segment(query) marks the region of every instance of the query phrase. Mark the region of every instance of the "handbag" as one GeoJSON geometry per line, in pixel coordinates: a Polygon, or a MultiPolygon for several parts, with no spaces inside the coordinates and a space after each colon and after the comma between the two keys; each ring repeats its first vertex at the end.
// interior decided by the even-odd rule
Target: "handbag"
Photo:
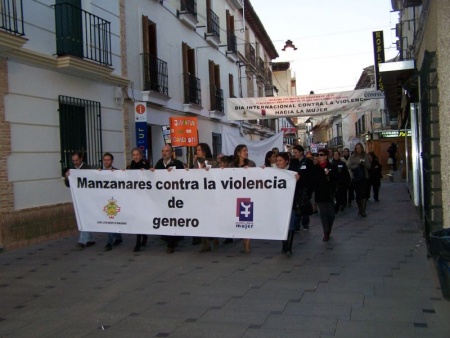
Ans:
{"type": "Polygon", "coordinates": [[[303,203],[300,208],[300,215],[303,216],[309,216],[313,214],[313,208],[312,204],[310,200],[305,199],[303,202],[303,203]]]}

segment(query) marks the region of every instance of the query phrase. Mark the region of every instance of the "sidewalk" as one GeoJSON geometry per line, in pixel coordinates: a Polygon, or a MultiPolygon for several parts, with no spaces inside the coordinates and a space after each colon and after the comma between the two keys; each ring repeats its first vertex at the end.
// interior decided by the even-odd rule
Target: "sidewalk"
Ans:
{"type": "Polygon", "coordinates": [[[81,251],[74,250],[77,238],[66,238],[0,254],[0,337],[293,337],[428,337],[438,338],[450,337],[450,303],[442,299],[433,262],[427,259],[426,246],[421,233],[418,215],[410,200],[404,183],[382,182],[379,204],[369,200],[366,218],[358,217],[356,205],[337,215],[330,241],[324,244],[318,215],[313,215],[310,230],[296,234],[292,258],[281,255],[281,241],[252,240],[252,254],[241,254],[241,240],[208,253],[199,253],[200,247],[191,245],[191,238],[186,238],[172,255],[165,254],[165,243],[156,236],[151,236],[145,251],[136,254],[132,252],[135,236],[125,235],[124,243],[105,253],[106,234],[97,234],[97,244],[81,251]]]}

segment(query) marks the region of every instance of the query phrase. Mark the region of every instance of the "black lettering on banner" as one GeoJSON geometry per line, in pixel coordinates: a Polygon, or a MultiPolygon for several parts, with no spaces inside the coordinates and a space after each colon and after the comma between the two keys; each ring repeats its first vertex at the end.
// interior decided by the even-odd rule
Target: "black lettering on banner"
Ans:
{"type": "Polygon", "coordinates": [[[158,229],[162,226],[163,227],[193,227],[195,228],[199,226],[199,220],[196,218],[162,218],[156,217],[154,218],[153,219],[153,227],[154,229],[158,229]]]}

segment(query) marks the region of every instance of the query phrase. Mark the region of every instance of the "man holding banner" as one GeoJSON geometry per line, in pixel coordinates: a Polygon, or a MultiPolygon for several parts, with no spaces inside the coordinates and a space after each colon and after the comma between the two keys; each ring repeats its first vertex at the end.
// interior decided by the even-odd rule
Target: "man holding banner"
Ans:
{"type": "MultiPolygon", "coordinates": [[[[165,145],[162,149],[162,157],[155,165],[154,169],[166,169],[172,171],[176,169],[185,169],[183,163],[178,160],[173,158],[173,148],[169,145],[165,145]]],[[[169,254],[174,253],[176,247],[180,238],[179,236],[166,236],[167,242],[167,248],[166,252],[169,254]]]]}

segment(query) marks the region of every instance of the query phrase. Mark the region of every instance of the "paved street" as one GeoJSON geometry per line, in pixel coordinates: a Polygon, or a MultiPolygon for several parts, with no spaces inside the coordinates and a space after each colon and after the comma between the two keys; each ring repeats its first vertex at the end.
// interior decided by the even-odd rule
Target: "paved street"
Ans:
{"type": "Polygon", "coordinates": [[[358,217],[355,205],[337,216],[330,241],[324,244],[318,215],[313,216],[310,230],[295,235],[293,257],[282,256],[280,241],[252,240],[252,254],[241,253],[241,240],[206,253],[199,253],[200,247],[191,245],[191,238],[186,238],[172,255],[165,254],[165,243],[153,235],[144,252],[132,253],[135,236],[126,235],[123,243],[109,252],[104,251],[106,234],[97,234],[97,244],[81,251],[74,250],[76,237],[66,238],[0,254],[0,337],[270,337],[434,337],[450,337],[450,303],[442,298],[432,260],[428,260],[417,213],[410,200],[404,183],[382,182],[380,202],[368,201],[367,218],[358,217]]]}

